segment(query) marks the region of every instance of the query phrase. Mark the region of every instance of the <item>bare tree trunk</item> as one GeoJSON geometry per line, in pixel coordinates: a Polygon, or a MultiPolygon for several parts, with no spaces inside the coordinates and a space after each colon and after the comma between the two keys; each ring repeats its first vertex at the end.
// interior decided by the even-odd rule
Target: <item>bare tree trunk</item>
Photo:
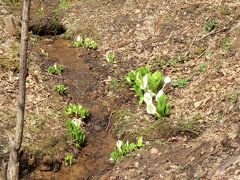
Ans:
{"type": "Polygon", "coordinates": [[[19,92],[18,109],[17,114],[16,131],[15,138],[11,137],[10,138],[10,152],[8,165],[7,174],[7,178],[10,180],[18,180],[19,178],[19,153],[21,146],[23,134],[24,119],[25,103],[26,86],[27,64],[27,60],[28,38],[28,32],[29,16],[30,6],[31,0],[24,0],[23,3],[22,27],[21,30],[21,46],[20,55],[19,76],[19,92]]]}

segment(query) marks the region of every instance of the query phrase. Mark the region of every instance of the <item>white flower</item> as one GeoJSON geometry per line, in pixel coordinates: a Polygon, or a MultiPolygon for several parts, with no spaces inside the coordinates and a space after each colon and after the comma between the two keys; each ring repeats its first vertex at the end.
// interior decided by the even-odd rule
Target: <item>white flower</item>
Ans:
{"type": "Polygon", "coordinates": [[[73,120],[72,118],[72,123],[76,126],[80,127],[82,124],[82,119],[80,119],[74,118],[73,120]]]}
{"type": "Polygon", "coordinates": [[[164,79],[164,83],[167,84],[171,82],[171,78],[168,76],[167,75],[164,79]]]}
{"type": "Polygon", "coordinates": [[[164,94],[163,90],[161,89],[157,94],[155,98],[155,99],[157,102],[160,97],[161,96],[164,94]]]}
{"type": "Polygon", "coordinates": [[[148,82],[148,78],[147,73],[143,78],[143,84],[141,84],[141,89],[145,89],[144,90],[147,88],[148,82]]]}
{"type": "Polygon", "coordinates": [[[82,40],[82,39],[79,35],[76,40],[76,41],[81,42],[82,40]]]}
{"type": "Polygon", "coordinates": [[[144,95],[144,102],[147,104],[152,104],[152,96],[150,92],[146,92],[144,95]]]}
{"type": "Polygon", "coordinates": [[[120,140],[119,139],[116,143],[116,145],[119,151],[121,151],[121,146],[122,148],[123,142],[120,140]]]}
{"type": "Polygon", "coordinates": [[[152,114],[156,114],[156,108],[152,103],[148,103],[150,104],[147,104],[147,109],[146,107],[147,113],[152,114]]]}

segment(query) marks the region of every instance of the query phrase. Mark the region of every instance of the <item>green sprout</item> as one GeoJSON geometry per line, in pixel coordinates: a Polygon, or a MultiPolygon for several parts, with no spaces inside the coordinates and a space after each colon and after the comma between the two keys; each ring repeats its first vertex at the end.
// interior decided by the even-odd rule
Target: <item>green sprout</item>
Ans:
{"type": "Polygon", "coordinates": [[[199,65],[199,71],[201,72],[205,72],[207,67],[208,66],[204,63],[203,63],[199,65]]]}
{"type": "Polygon", "coordinates": [[[220,42],[220,48],[223,53],[225,53],[229,52],[230,48],[230,41],[229,37],[224,37],[220,42]]]}
{"type": "Polygon", "coordinates": [[[76,104],[68,104],[70,105],[66,106],[64,110],[66,115],[69,116],[74,116],[79,118],[84,119],[89,116],[89,112],[88,109],[84,108],[82,105],[76,104]]]}
{"type": "Polygon", "coordinates": [[[213,31],[216,27],[217,23],[215,19],[214,18],[210,18],[205,24],[204,28],[205,32],[209,32],[213,31]]]}
{"type": "Polygon", "coordinates": [[[119,140],[117,142],[114,150],[111,154],[110,156],[110,160],[116,162],[121,158],[122,158],[128,154],[132,152],[136,149],[138,148],[139,149],[143,147],[143,139],[144,138],[141,137],[137,138],[137,142],[136,144],[134,143],[129,143],[128,140],[125,144],[123,141],[119,140]]]}
{"type": "Polygon", "coordinates": [[[180,78],[175,81],[172,83],[174,87],[183,88],[184,87],[189,83],[190,79],[185,77],[181,78],[180,78]]]}
{"type": "Polygon", "coordinates": [[[68,7],[69,7],[70,3],[69,0],[60,0],[59,3],[59,9],[64,9],[68,7]]]}
{"type": "Polygon", "coordinates": [[[76,40],[76,41],[73,42],[73,44],[75,47],[79,47],[84,46],[84,39],[79,36],[78,36],[76,40]]]}
{"type": "Polygon", "coordinates": [[[62,65],[57,65],[56,63],[53,65],[48,67],[48,70],[47,70],[49,74],[56,74],[60,75],[64,70],[64,69],[62,65]]]}
{"type": "Polygon", "coordinates": [[[9,0],[14,4],[18,4],[19,2],[19,0],[9,0]]]}
{"type": "Polygon", "coordinates": [[[67,93],[68,89],[68,87],[67,87],[63,84],[60,83],[60,84],[55,85],[54,90],[61,95],[65,95],[67,93]]]}
{"type": "Polygon", "coordinates": [[[84,41],[84,46],[90,49],[97,49],[97,43],[93,40],[89,38],[86,38],[84,41]]]}
{"type": "Polygon", "coordinates": [[[109,63],[113,63],[116,57],[115,56],[114,52],[108,52],[106,55],[106,61],[109,63]]]}
{"type": "Polygon", "coordinates": [[[73,162],[73,155],[68,153],[68,155],[67,153],[64,159],[66,163],[66,164],[71,166],[73,162]]]}
{"type": "Polygon", "coordinates": [[[93,50],[97,49],[97,43],[93,40],[89,38],[84,39],[79,36],[78,36],[76,40],[76,41],[73,42],[73,45],[76,47],[81,47],[83,46],[90,49],[95,49],[93,50]]]}
{"type": "Polygon", "coordinates": [[[67,120],[66,124],[67,126],[67,130],[70,136],[74,143],[76,148],[78,148],[82,147],[84,143],[86,138],[85,134],[82,130],[81,127],[81,123],[76,120],[75,121],[73,120],[67,120]]]}
{"type": "Polygon", "coordinates": [[[38,12],[40,15],[44,15],[45,11],[42,5],[38,10],[38,12]]]}

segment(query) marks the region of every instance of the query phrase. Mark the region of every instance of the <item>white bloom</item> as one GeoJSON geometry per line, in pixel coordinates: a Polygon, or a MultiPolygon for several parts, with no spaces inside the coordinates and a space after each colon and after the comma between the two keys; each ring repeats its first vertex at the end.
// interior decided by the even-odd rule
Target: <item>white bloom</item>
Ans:
{"type": "Polygon", "coordinates": [[[157,102],[160,97],[161,96],[164,94],[163,90],[161,89],[157,94],[155,98],[155,99],[157,102]]]}
{"type": "Polygon", "coordinates": [[[167,84],[171,82],[171,78],[168,76],[167,75],[164,79],[164,83],[167,84]]]}
{"type": "Polygon", "coordinates": [[[81,42],[82,40],[82,39],[79,35],[76,40],[76,41],[81,42]]]}
{"type": "Polygon", "coordinates": [[[73,120],[72,118],[72,123],[76,126],[80,127],[82,124],[82,119],[80,119],[74,118],[73,120]]]}
{"type": "Polygon", "coordinates": [[[152,103],[148,103],[150,104],[147,104],[147,109],[146,107],[147,113],[152,114],[156,114],[156,108],[152,103]]]}
{"type": "Polygon", "coordinates": [[[143,84],[142,89],[146,90],[145,89],[147,88],[148,84],[148,76],[146,74],[143,78],[143,84]]]}
{"type": "Polygon", "coordinates": [[[121,146],[122,148],[123,142],[120,140],[119,139],[116,143],[116,145],[119,151],[121,151],[121,146]]]}
{"type": "Polygon", "coordinates": [[[150,92],[146,92],[144,95],[144,102],[147,104],[152,104],[152,96],[150,92]]]}

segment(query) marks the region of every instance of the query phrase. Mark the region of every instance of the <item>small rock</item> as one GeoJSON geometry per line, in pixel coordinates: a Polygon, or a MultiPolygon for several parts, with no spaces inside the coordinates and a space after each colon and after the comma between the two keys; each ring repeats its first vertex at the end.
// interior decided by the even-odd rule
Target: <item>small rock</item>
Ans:
{"type": "Polygon", "coordinates": [[[139,162],[135,162],[134,167],[138,168],[140,163],[139,162]]]}
{"type": "Polygon", "coordinates": [[[150,149],[151,154],[157,154],[159,152],[157,148],[154,148],[150,149]]]}
{"type": "Polygon", "coordinates": [[[96,131],[100,131],[102,129],[101,126],[95,125],[94,128],[96,131]]]}

